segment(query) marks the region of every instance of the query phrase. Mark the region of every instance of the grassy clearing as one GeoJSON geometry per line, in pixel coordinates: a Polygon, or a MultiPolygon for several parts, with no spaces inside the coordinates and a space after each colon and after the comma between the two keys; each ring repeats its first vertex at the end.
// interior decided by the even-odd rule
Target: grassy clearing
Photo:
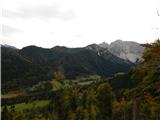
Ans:
{"type": "Polygon", "coordinates": [[[25,109],[30,109],[34,107],[36,108],[37,107],[42,107],[46,106],[49,102],[48,100],[45,100],[41,101],[34,101],[30,103],[26,103],[28,104],[24,103],[16,104],[15,107],[16,112],[17,111],[21,111],[25,109]]]}
{"type": "Polygon", "coordinates": [[[21,95],[25,95],[25,93],[21,91],[13,91],[5,94],[1,94],[1,98],[3,99],[4,98],[13,98],[21,95]]]}
{"type": "Polygon", "coordinates": [[[52,87],[53,92],[54,91],[58,90],[62,88],[62,84],[59,82],[55,80],[53,80],[51,81],[52,87]]]}
{"type": "Polygon", "coordinates": [[[78,85],[88,85],[94,82],[92,81],[87,81],[85,82],[79,82],[78,85]]]}
{"type": "MultiPolygon", "coordinates": [[[[15,104],[15,111],[19,111],[17,112],[22,111],[28,109],[36,108],[39,107],[43,107],[47,105],[48,105],[49,101],[50,100],[42,100],[40,101],[35,101],[28,103],[23,103],[15,104]]],[[[10,108],[10,106],[6,106],[8,107],[9,110],[10,108]]],[[[2,106],[2,108],[3,108],[3,107],[2,106]]]]}
{"type": "Polygon", "coordinates": [[[3,94],[2,93],[1,98],[12,98],[18,96],[14,94],[3,94]]]}

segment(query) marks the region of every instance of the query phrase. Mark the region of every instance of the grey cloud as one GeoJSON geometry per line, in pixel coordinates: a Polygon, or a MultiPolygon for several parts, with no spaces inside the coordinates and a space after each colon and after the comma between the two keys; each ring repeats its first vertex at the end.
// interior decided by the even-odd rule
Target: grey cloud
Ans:
{"type": "Polygon", "coordinates": [[[80,34],[76,34],[75,37],[80,38],[82,38],[82,35],[80,34]]]}
{"type": "Polygon", "coordinates": [[[3,24],[2,25],[2,35],[7,36],[11,35],[11,34],[19,32],[23,32],[22,31],[16,28],[3,24]]]}
{"type": "Polygon", "coordinates": [[[49,32],[50,34],[54,34],[56,32],[49,32]]]}
{"type": "Polygon", "coordinates": [[[57,18],[65,20],[69,20],[75,17],[75,15],[73,11],[71,10],[64,11],[60,11],[60,10],[57,6],[51,5],[41,5],[37,6],[23,7],[22,7],[13,12],[14,11],[10,11],[5,9],[3,11],[3,16],[9,18],[21,18],[25,19],[30,18],[37,18],[44,19],[57,18]]]}
{"type": "Polygon", "coordinates": [[[8,18],[12,17],[16,17],[18,14],[15,12],[4,9],[2,9],[2,16],[8,18]]]}
{"type": "Polygon", "coordinates": [[[151,29],[155,30],[160,30],[160,28],[158,27],[155,27],[151,29]]]}
{"type": "Polygon", "coordinates": [[[73,11],[71,10],[69,10],[61,14],[60,15],[59,17],[65,20],[69,20],[75,17],[75,15],[73,11]]]}

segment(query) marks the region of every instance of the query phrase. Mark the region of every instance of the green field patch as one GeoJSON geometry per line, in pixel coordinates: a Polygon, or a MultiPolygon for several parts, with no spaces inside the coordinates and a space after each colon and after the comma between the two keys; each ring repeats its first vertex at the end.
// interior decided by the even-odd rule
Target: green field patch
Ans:
{"type": "Polygon", "coordinates": [[[3,99],[4,98],[13,98],[21,95],[25,95],[25,93],[17,91],[15,91],[5,94],[1,94],[1,98],[3,99]]]}
{"type": "MultiPolygon", "coordinates": [[[[28,108],[28,110],[39,107],[44,107],[48,105],[49,101],[50,100],[44,100],[38,101],[39,100],[27,103],[21,103],[13,105],[15,106],[14,110],[15,108],[15,111],[20,111],[27,110],[28,108]]],[[[7,108],[10,109],[10,105],[8,105],[7,108]]],[[[2,106],[2,108],[3,108],[3,107],[2,106]]]]}
{"type": "Polygon", "coordinates": [[[92,81],[85,81],[87,82],[83,81],[85,82],[79,82],[78,85],[88,85],[94,82],[92,81]]]}
{"type": "Polygon", "coordinates": [[[53,92],[54,91],[56,91],[62,88],[62,84],[58,81],[56,80],[52,80],[51,83],[53,92]]]}

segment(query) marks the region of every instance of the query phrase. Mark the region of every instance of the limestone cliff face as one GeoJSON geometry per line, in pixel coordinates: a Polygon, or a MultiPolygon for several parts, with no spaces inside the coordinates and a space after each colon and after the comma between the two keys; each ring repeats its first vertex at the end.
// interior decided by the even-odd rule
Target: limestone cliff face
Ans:
{"type": "Polygon", "coordinates": [[[143,51],[144,51],[144,47],[142,47],[139,43],[128,41],[116,40],[118,41],[113,42],[109,45],[108,49],[112,54],[116,55],[116,56],[126,60],[128,60],[134,63],[135,62],[139,61],[141,59],[143,51]]]}
{"type": "Polygon", "coordinates": [[[95,49],[95,47],[90,47],[90,49],[99,50],[104,51],[108,51],[114,55],[125,60],[127,60],[133,63],[137,62],[141,60],[142,54],[144,50],[144,47],[143,47],[138,43],[130,41],[127,41],[117,40],[115,41],[110,44],[104,42],[100,44],[96,45],[96,48],[97,48],[99,49],[95,49]]]}

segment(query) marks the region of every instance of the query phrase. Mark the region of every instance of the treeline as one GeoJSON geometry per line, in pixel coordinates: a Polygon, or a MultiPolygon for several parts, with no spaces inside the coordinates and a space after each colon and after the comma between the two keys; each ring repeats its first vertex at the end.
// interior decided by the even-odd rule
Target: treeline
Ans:
{"type": "Polygon", "coordinates": [[[138,119],[155,120],[159,120],[160,118],[160,41],[158,38],[158,40],[151,44],[145,44],[144,46],[146,47],[143,57],[142,63],[138,66],[132,69],[132,81],[133,79],[135,83],[134,87],[127,90],[126,90],[125,94],[129,100],[132,100],[133,98],[134,106],[134,117],[138,119]]]}
{"type": "Polygon", "coordinates": [[[27,103],[37,100],[49,100],[51,97],[52,95],[52,97],[57,95],[58,94],[57,90],[56,92],[52,91],[45,91],[47,92],[44,91],[42,92],[40,92],[28,95],[21,95],[16,97],[8,98],[1,98],[1,105],[3,106],[8,105],[12,105],[20,103],[27,103]]]}
{"type": "Polygon", "coordinates": [[[66,88],[61,90],[56,96],[52,96],[48,105],[42,108],[36,108],[28,110],[24,110],[23,112],[19,112],[15,111],[14,106],[15,105],[11,105],[10,108],[6,107],[3,108],[2,113],[2,120],[10,120],[14,120],[18,118],[19,116],[19,120],[26,119],[37,119],[39,118],[36,117],[41,116],[39,119],[59,120],[110,120],[114,119],[116,120],[120,120],[125,117],[126,120],[130,120],[131,117],[129,116],[131,113],[131,104],[126,102],[123,98],[120,102],[116,101],[114,94],[112,90],[112,89],[108,83],[101,83],[98,85],[93,85],[85,89],[82,89],[76,86],[74,86],[71,88],[66,88]]]}

